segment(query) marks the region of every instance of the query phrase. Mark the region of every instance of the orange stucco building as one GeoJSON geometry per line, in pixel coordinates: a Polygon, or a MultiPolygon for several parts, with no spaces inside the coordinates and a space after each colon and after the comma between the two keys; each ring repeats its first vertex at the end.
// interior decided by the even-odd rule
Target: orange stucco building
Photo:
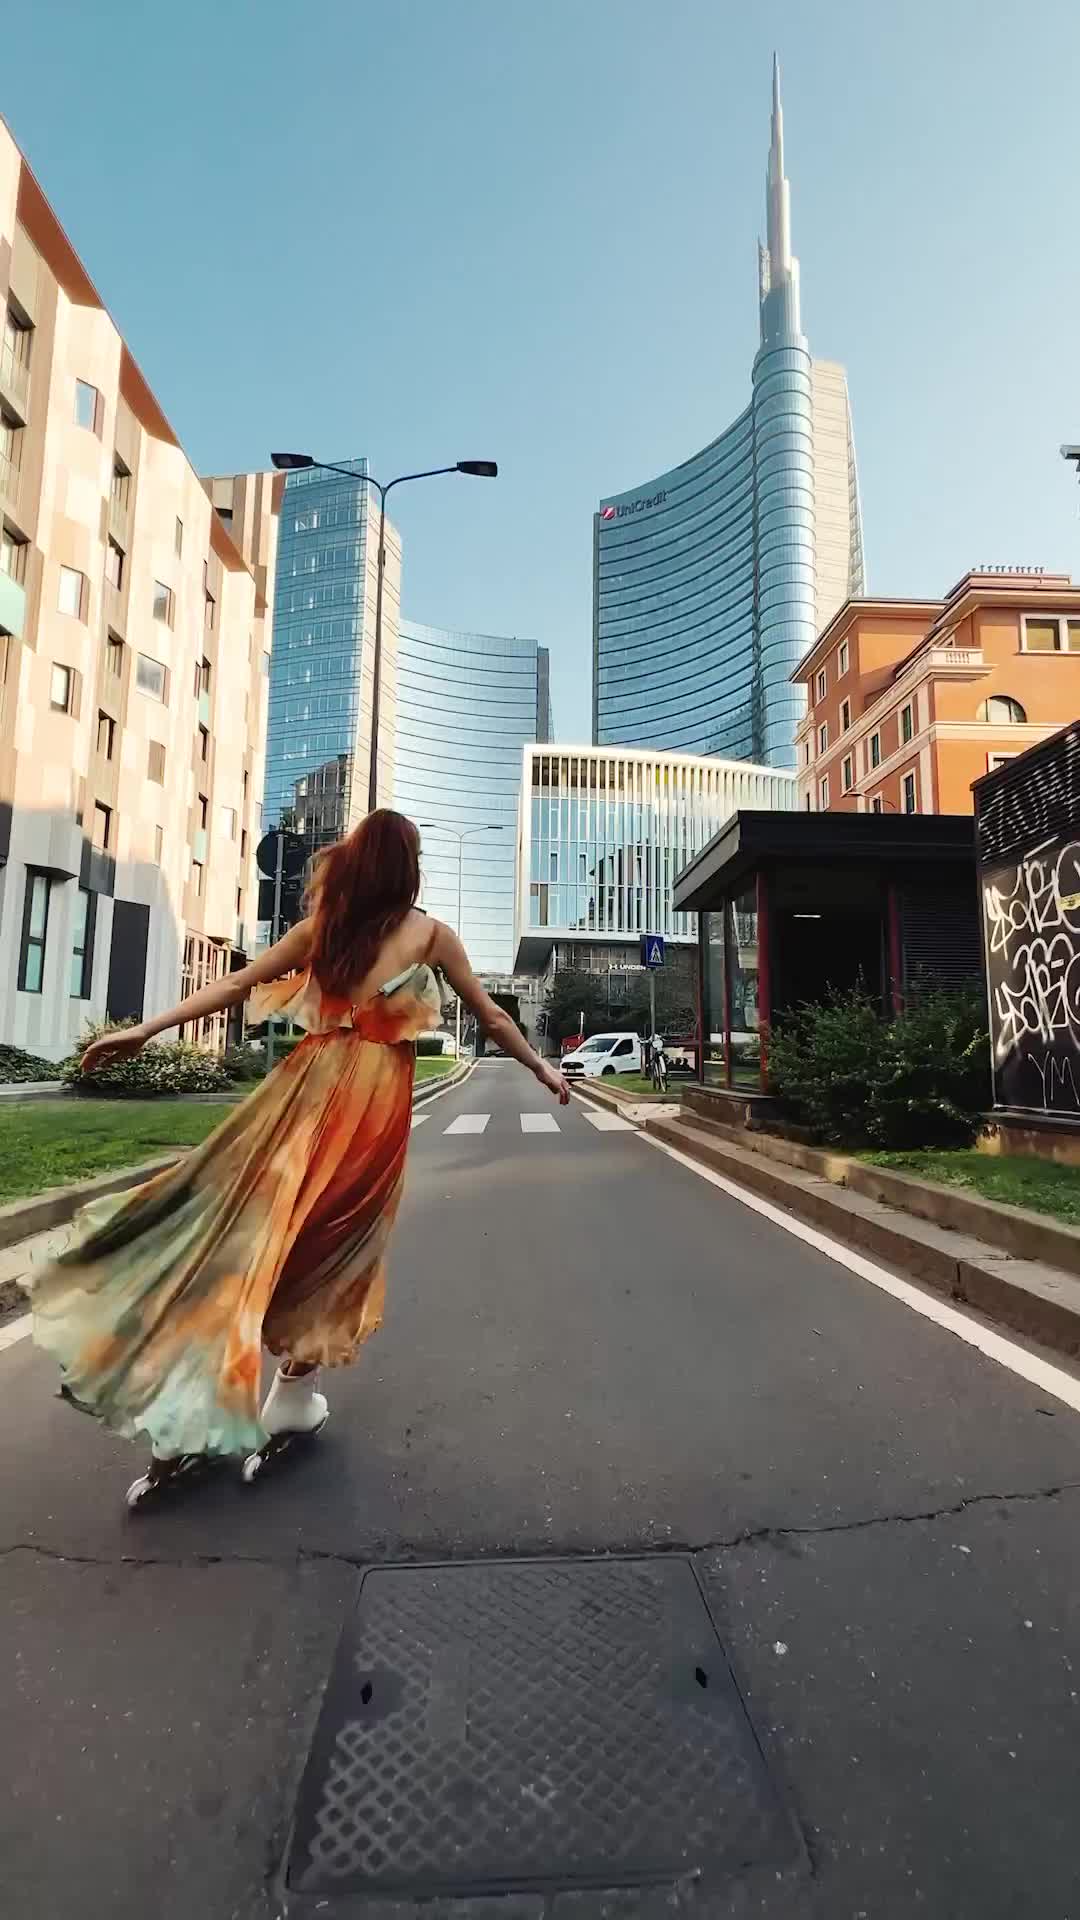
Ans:
{"type": "Polygon", "coordinates": [[[1023,751],[1080,715],[1080,590],[1067,575],[1022,569],[969,571],[942,600],[850,599],[827,626],[792,678],[806,688],[807,712],[796,734],[799,807],[811,811],[970,813],[973,782],[1007,758],[1023,751]]]}

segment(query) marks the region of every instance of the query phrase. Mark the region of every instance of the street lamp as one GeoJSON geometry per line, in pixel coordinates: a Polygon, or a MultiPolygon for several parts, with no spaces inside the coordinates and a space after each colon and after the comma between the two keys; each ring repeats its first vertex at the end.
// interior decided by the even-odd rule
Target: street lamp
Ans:
{"type": "MultiPolygon", "coordinates": [[[[441,823],[417,822],[422,831],[440,832],[458,838],[459,844],[457,909],[456,931],[460,941],[462,932],[463,853],[465,840],[478,834],[505,830],[502,825],[491,823],[462,830],[452,828],[441,823]]],[[[456,1004],[456,1055],[460,1060],[461,1040],[461,1002],[458,994],[456,1004]]]]}
{"type": "Polygon", "coordinates": [[[273,468],[285,472],[302,471],[314,468],[337,473],[372,486],[380,496],[380,512],[372,697],[372,706],[368,793],[368,811],[373,811],[377,804],[377,759],[380,713],[383,593],[385,566],[385,547],[384,540],[386,497],[394,487],[406,482],[451,473],[459,473],[474,477],[496,478],[498,473],[497,462],[485,460],[463,460],[440,468],[397,476],[384,485],[367,474],[357,474],[343,466],[320,461],[307,454],[275,452],[270,455],[273,468]]]}

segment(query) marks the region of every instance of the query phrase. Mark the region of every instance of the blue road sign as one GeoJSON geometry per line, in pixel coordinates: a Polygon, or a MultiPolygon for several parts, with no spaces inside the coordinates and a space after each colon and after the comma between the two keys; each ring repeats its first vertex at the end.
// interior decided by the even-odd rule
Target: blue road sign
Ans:
{"type": "Polygon", "coordinates": [[[645,934],[641,940],[641,964],[649,970],[661,969],[665,964],[665,937],[653,934],[645,934]]]}

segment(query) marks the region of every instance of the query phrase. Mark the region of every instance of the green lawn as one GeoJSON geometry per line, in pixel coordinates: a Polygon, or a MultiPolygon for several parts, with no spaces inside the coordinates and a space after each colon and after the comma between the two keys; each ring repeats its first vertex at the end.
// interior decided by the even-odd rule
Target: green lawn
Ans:
{"type": "Polygon", "coordinates": [[[452,1071],[458,1062],[450,1055],[419,1057],[416,1062],[416,1078],[417,1082],[439,1077],[452,1071]]]}
{"type": "Polygon", "coordinates": [[[198,1145],[228,1114],[225,1104],[181,1100],[79,1100],[71,1098],[7,1104],[0,1111],[0,1203],[38,1193],[45,1188],[74,1182],[168,1152],[198,1145]]]}
{"type": "Polygon", "coordinates": [[[923,1151],[866,1153],[859,1156],[873,1164],[969,1190],[981,1197],[1053,1215],[1066,1224],[1080,1226],[1080,1167],[1065,1166],[1031,1156],[995,1156],[971,1150],[927,1150],[923,1151]]]}

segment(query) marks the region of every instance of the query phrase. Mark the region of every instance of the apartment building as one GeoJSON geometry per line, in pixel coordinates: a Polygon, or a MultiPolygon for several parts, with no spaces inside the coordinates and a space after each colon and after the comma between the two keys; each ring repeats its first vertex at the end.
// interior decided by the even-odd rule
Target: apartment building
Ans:
{"type": "Polygon", "coordinates": [[[840,609],[792,677],[806,689],[807,711],[796,736],[800,809],[919,813],[972,813],[972,782],[1055,731],[1080,712],[1080,590],[1067,575],[1004,567],[968,572],[942,600],[851,599],[840,609]]]}
{"type": "MultiPolygon", "coordinates": [[[[150,1014],[232,967],[249,946],[256,908],[251,854],[260,826],[272,584],[281,482],[260,473],[201,482],[6,127],[0,122],[0,855],[0,1040],[55,1059],[65,1055],[89,1020],[150,1014]]],[[[218,1046],[226,1036],[221,1018],[189,1037],[218,1046]]]]}

